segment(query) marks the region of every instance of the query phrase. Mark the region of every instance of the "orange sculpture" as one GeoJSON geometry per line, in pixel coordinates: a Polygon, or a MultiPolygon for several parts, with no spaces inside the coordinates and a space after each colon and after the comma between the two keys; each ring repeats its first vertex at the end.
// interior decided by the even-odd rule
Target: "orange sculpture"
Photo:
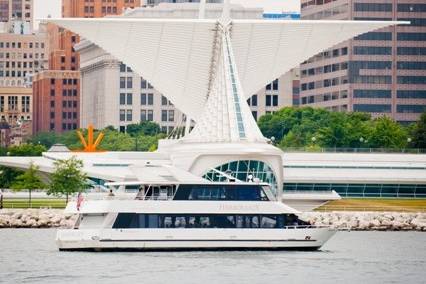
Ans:
{"type": "Polygon", "coordinates": [[[87,143],[81,131],[77,129],[77,134],[84,148],[81,150],[84,152],[102,152],[102,151],[97,149],[97,148],[101,142],[104,136],[104,135],[101,131],[95,141],[94,140],[94,128],[92,124],[89,124],[88,129],[88,139],[87,143]]]}

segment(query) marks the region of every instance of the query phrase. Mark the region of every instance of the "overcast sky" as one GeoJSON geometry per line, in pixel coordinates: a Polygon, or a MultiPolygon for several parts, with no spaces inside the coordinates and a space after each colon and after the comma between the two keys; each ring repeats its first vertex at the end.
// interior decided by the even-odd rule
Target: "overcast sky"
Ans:
{"type": "MultiPolygon", "coordinates": [[[[297,13],[300,9],[300,0],[231,0],[232,3],[240,3],[248,7],[260,7],[264,8],[266,12],[296,11],[297,13]]],[[[34,8],[35,10],[34,14],[36,19],[45,18],[49,15],[56,18],[61,16],[61,0],[34,0],[35,6],[34,8]]]]}

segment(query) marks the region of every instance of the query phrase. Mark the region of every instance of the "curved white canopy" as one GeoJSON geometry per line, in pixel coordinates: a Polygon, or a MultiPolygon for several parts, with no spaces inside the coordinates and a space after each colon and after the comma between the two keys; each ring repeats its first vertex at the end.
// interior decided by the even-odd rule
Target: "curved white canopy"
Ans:
{"type": "MultiPolygon", "coordinates": [[[[93,19],[83,18],[73,18],[69,19],[48,19],[46,20],[77,33],[100,47],[123,62],[148,81],[183,112],[195,120],[199,119],[208,96],[209,84],[214,73],[217,33],[217,29],[221,28],[219,20],[187,19],[156,19],[110,18],[93,19]]],[[[360,34],[403,22],[381,21],[283,21],[258,20],[231,20],[232,32],[231,37],[235,60],[245,96],[249,97],[271,81],[298,65],[305,60],[323,50],[360,34]]]]}

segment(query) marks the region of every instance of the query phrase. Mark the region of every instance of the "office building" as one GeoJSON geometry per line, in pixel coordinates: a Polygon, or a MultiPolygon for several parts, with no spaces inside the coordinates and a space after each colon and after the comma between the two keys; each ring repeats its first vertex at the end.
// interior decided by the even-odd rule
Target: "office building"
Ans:
{"type": "Polygon", "coordinates": [[[389,116],[402,123],[415,122],[426,109],[426,3],[421,0],[386,0],[378,1],[356,0],[320,1],[302,0],[301,16],[305,20],[359,20],[388,21],[392,20],[411,21],[411,25],[399,25],[385,28],[368,33],[342,43],[309,59],[301,65],[301,105],[323,107],[335,111],[357,111],[370,113],[374,117],[385,115],[389,116]]]}

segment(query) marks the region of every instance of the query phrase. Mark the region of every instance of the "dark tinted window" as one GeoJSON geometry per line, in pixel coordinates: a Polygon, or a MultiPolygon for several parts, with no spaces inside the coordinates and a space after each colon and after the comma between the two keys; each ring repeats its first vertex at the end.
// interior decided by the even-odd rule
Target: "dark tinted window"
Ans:
{"type": "Polygon", "coordinates": [[[267,201],[267,198],[264,193],[262,188],[257,185],[246,185],[242,186],[228,185],[180,185],[174,198],[174,200],[222,200],[245,201],[267,201]]]}
{"type": "Polygon", "coordinates": [[[283,228],[287,226],[305,226],[310,224],[298,219],[296,215],[292,214],[272,214],[268,215],[252,214],[238,215],[232,214],[151,214],[129,213],[119,213],[116,220],[113,225],[113,229],[125,229],[148,228],[180,228],[212,228],[235,229],[261,228],[270,229],[276,229],[283,228]]]}

